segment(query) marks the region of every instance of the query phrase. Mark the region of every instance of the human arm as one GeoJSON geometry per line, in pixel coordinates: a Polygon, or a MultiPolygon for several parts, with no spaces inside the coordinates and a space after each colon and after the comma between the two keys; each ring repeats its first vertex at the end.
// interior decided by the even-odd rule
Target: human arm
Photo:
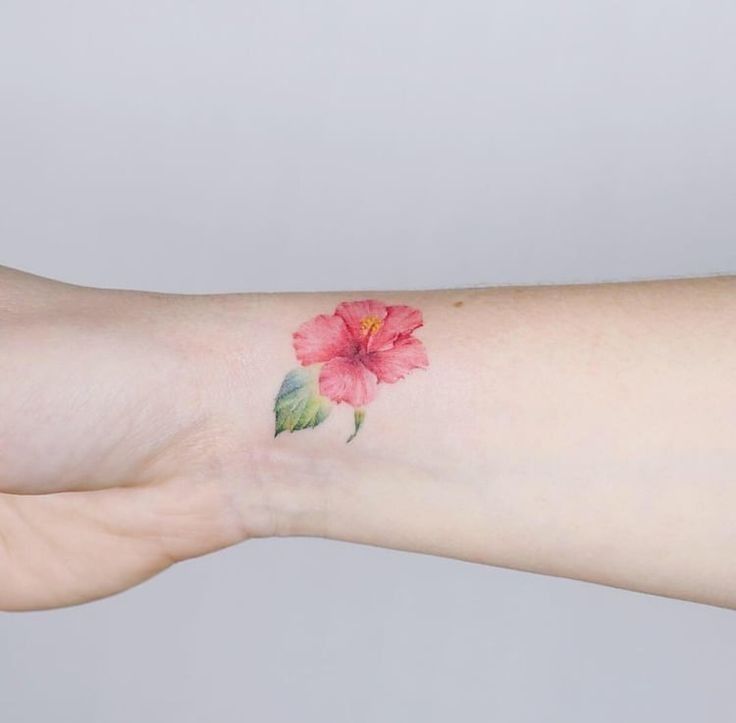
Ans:
{"type": "Polygon", "coordinates": [[[400,293],[179,296],[79,288],[3,269],[0,273],[0,563],[0,609],[23,609],[73,604],[123,590],[175,562],[257,536],[311,535],[416,551],[585,580],[736,608],[736,580],[732,572],[736,502],[736,334],[736,281],[731,278],[585,286],[509,288],[400,293]],[[346,445],[354,411],[346,403],[336,404],[323,425],[274,437],[273,399],[286,372],[297,365],[291,335],[305,320],[331,312],[341,301],[373,298],[422,310],[425,324],[415,332],[426,348],[429,365],[392,384],[380,384],[358,436],[346,445]]]}

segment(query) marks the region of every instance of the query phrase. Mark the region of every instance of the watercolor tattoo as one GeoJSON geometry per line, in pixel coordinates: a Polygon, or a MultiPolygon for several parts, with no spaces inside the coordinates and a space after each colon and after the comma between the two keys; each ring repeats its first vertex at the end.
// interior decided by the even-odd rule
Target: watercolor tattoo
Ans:
{"type": "Polygon", "coordinates": [[[428,359],[423,343],[413,336],[413,332],[424,324],[420,310],[404,305],[387,305],[375,299],[340,303],[331,315],[319,315],[301,325],[293,335],[293,347],[301,366],[289,372],[284,379],[275,400],[275,437],[286,430],[292,432],[317,426],[327,418],[334,404],[346,403],[354,408],[354,430],[346,442],[355,438],[365,419],[365,408],[375,397],[379,383],[396,383],[412,370],[428,368],[428,359]]]}

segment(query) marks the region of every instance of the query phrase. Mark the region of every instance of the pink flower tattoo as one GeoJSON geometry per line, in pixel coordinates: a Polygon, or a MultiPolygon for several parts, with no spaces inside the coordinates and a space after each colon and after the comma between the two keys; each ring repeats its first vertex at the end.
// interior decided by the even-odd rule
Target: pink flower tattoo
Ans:
{"type": "Polygon", "coordinates": [[[301,325],[293,335],[293,344],[296,356],[302,367],[293,370],[286,375],[275,400],[276,436],[286,430],[292,432],[316,426],[326,419],[334,403],[346,403],[354,408],[355,429],[347,441],[352,441],[365,419],[364,407],[375,398],[379,383],[396,383],[413,370],[427,368],[428,360],[425,348],[421,341],[413,336],[414,331],[424,324],[420,310],[404,305],[388,305],[376,300],[341,302],[332,315],[319,315],[301,325]]]}

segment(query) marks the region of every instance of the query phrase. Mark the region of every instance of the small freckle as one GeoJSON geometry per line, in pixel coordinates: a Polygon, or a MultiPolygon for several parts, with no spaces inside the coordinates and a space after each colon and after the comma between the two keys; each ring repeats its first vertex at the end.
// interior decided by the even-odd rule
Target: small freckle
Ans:
{"type": "Polygon", "coordinates": [[[461,301],[457,301],[453,303],[453,305],[455,308],[459,308],[463,306],[465,302],[461,301]]]}

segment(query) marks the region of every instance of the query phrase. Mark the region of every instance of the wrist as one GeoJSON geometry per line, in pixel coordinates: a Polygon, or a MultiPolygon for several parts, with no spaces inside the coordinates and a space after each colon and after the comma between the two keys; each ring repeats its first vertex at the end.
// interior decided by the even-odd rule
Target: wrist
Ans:
{"type": "Polygon", "coordinates": [[[319,534],[323,527],[330,465],[323,447],[288,443],[273,436],[273,401],[280,374],[289,352],[290,337],[284,330],[283,317],[288,315],[291,303],[286,295],[238,295],[183,297],[172,317],[177,320],[166,336],[176,346],[190,371],[185,377],[197,380],[181,393],[189,395],[193,414],[200,420],[194,433],[182,441],[180,474],[196,478],[199,484],[210,487],[222,506],[222,516],[232,528],[230,542],[253,537],[319,534]]]}
{"type": "Polygon", "coordinates": [[[442,440],[446,434],[423,423],[428,395],[425,373],[417,373],[398,384],[386,386],[367,409],[363,430],[350,444],[345,443],[354,426],[352,405],[334,404],[324,425],[274,437],[274,399],[286,372],[299,366],[292,344],[292,332],[305,320],[336,305],[335,296],[315,294],[311,295],[239,295],[202,298],[197,314],[202,322],[192,330],[205,353],[198,355],[208,390],[201,397],[218,445],[216,465],[221,471],[222,482],[252,535],[310,535],[408,547],[421,526],[433,525],[427,514],[440,508],[442,440]]]}

